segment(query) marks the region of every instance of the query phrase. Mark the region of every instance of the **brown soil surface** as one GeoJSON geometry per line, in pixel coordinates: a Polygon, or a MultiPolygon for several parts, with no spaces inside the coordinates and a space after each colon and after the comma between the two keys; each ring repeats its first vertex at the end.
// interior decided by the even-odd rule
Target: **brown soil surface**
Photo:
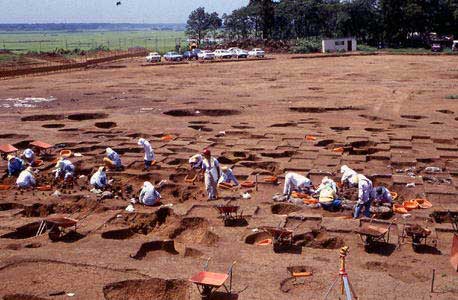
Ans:
{"type": "MultiPolygon", "coordinates": [[[[447,56],[362,56],[315,59],[292,59],[287,55],[277,55],[274,60],[218,63],[193,63],[144,68],[142,58],[116,62],[121,68],[95,68],[90,70],[5,80],[0,84],[0,144],[10,143],[23,150],[31,141],[42,140],[61,148],[81,153],[83,157],[72,157],[79,175],[91,176],[102,162],[107,146],[121,153],[126,170],[107,173],[114,180],[113,199],[102,199],[91,192],[86,179],[78,179],[74,187],[60,187],[61,197],[50,196],[55,191],[0,191],[0,299],[70,299],[65,293],[75,293],[74,299],[199,299],[197,288],[186,280],[201,270],[210,256],[209,271],[224,273],[234,260],[233,298],[244,299],[321,299],[339,271],[339,246],[349,245],[348,274],[360,299],[457,299],[458,277],[448,262],[453,230],[445,211],[458,211],[458,102],[445,96],[458,93],[458,73],[456,58],[447,56]],[[348,218],[349,211],[333,213],[294,204],[272,203],[272,194],[281,193],[286,170],[308,174],[317,186],[324,175],[338,179],[341,164],[346,164],[372,179],[375,185],[384,185],[399,194],[397,202],[426,197],[434,208],[410,211],[413,217],[405,221],[398,214],[390,236],[390,245],[367,253],[355,232],[361,224],[348,218]],[[277,175],[281,184],[260,183],[258,188],[220,191],[220,197],[240,206],[247,223],[226,228],[213,205],[222,204],[223,200],[207,202],[203,182],[185,183],[188,158],[208,146],[222,163],[229,165],[241,181],[277,175]],[[135,206],[135,213],[124,211],[132,197],[137,195],[144,181],[158,182],[162,179],[169,180],[162,190],[161,204],[173,204],[170,208],[135,206]],[[433,229],[425,251],[414,252],[408,243],[395,250],[404,221],[433,229]],[[256,243],[269,237],[266,233],[252,230],[264,226],[279,226],[293,230],[294,251],[273,252],[272,245],[261,246],[256,243]],[[76,231],[71,227],[55,243],[45,234],[35,236],[43,218],[56,215],[79,219],[76,231]],[[157,156],[157,164],[148,172],[143,170],[143,153],[137,142],[139,137],[150,139],[157,156]],[[33,103],[34,107],[3,107],[6,98],[45,97],[55,101],[33,103]],[[302,266],[314,272],[311,277],[292,279],[288,269],[302,266]],[[436,270],[435,293],[429,293],[432,269],[436,270]],[[429,166],[439,167],[441,172],[429,174],[424,169],[429,166]],[[440,223],[426,222],[435,210],[440,223]],[[248,190],[252,199],[242,200],[238,196],[248,190]],[[315,136],[317,140],[306,140],[304,136],[315,136]],[[342,146],[345,153],[332,152],[342,146]],[[171,142],[161,138],[172,134],[171,142]],[[437,240],[437,249],[433,251],[433,240],[437,240]]],[[[45,160],[37,177],[40,186],[50,183],[54,157],[45,160]]],[[[355,200],[355,190],[344,191],[344,199],[355,200]]],[[[15,179],[2,176],[0,184],[14,184],[15,179]]],[[[212,299],[230,299],[223,292],[212,299]]],[[[6,168],[6,161],[1,161],[2,173],[6,168]]]]}

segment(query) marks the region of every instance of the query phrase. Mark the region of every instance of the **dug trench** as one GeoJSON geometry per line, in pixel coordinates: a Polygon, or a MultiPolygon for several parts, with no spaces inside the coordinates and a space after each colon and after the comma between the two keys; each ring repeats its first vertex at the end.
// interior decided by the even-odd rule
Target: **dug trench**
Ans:
{"type": "Polygon", "coordinates": [[[107,300],[127,300],[125,299],[133,300],[156,299],[164,300],[189,299],[190,295],[190,284],[188,281],[179,279],[169,279],[151,278],[153,279],[139,280],[130,280],[112,283],[104,286],[103,290],[104,298],[107,300]]]}
{"type": "MultiPolygon", "coordinates": [[[[152,234],[156,237],[170,239],[183,244],[188,245],[196,244],[208,246],[213,246],[219,241],[219,236],[210,231],[210,224],[206,219],[198,217],[181,217],[177,215],[170,208],[164,207],[159,209],[154,213],[143,213],[123,214],[121,218],[115,218],[108,224],[119,228],[102,232],[102,238],[109,239],[128,239],[138,234],[147,235],[152,234]]],[[[150,246],[154,248],[152,243],[150,246]]]]}
{"type": "Polygon", "coordinates": [[[163,113],[167,115],[175,117],[187,117],[208,116],[213,117],[228,116],[237,115],[241,113],[240,111],[231,109],[177,109],[173,110],[170,110],[163,113]]]}

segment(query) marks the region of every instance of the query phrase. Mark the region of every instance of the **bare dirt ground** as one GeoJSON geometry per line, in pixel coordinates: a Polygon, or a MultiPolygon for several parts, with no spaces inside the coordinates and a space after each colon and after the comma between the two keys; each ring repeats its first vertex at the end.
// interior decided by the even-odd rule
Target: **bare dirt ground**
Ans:
{"type": "MultiPolygon", "coordinates": [[[[142,60],[128,60],[85,71],[0,81],[0,144],[11,143],[22,149],[32,140],[41,140],[84,154],[81,158],[74,157],[78,175],[90,175],[102,161],[105,147],[109,146],[121,153],[126,171],[108,173],[115,180],[117,199],[97,200],[97,196],[89,192],[87,183],[80,180],[74,188],[62,190],[62,197],[52,197],[51,192],[0,191],[0,295],[8,299],[68,299],[62,292],[75,294],[74,299],[200,299],[196,288],[186,280],[202,269],[205,259],[212,256],[209,271],[224,272],[235,259],[232,299],[321,299],[338,271],[338,248],[345,244],[351,247],[348,262],[349,276],[360,299],[458,299],[458,277],[449,264],[452,235],[450,223],[429,225],[438,241],[437,248],[426,247],[418,254],[407,244],[395,250],[403,222],[399,214],[388,244],[373,253],[366,253],[355,231],[361,223],[344,217],[351,212],[333,214],[301,206],[275,204],[270,198],[283,187],[262,183],[249,200],[238,199],[234,202],[242,207],[248,226],[225,227],[212,206],[223,201],[207,202],[202,182],[192,186],[184,182],[189,157],[207,147],[242,180],[254,180],[254,174],[279,176],[282,184],[285,171],[309,172],[317,185],[324,175],[333,175],[337,181],[341,164],[346,164],[399,194],[399,201],[425,197],[433,203],[433,209],[411,211],[415,221],[422,224],[433,211],[458,210],[458,100],[445,99],[447,95],[458,94],[458,65],[455,57],[407,56],[375,56],[293,60],[279,54],[275,60],[250,62],[141,67],[142,60]],[[131,196],[126,186],[132,185],[135,195],[145,180],[156,183],[167,178],[169,183],[162,192],[163,204],[173,204],[172,209],[139,207],[131,214],[124,211],[131,196]],[[253,228],[279,225],[293,230],[300,243],[293,251],[274,253],[271,246],[258,246],[255,242],[266,237],[262,234],[253,235],[253,228]],[[76,233],[72,231],[58,242],[51,242],[46,234],[34,237],[41,219],[55,213],[80,220],[76,233]],[[157,155],[157,165],[149,172],[142,171],[143,150],[136,145],[139,137],[149,138],[157,155]],[[33,103],[32,107],[3,106],[7,98],[52,97],[57,100],[33,103]],[[303,266],[314,274],[304,279],[291,280],[287,267],[303,266]],[[435,293],[430,293],[431,269],[436,269],[435,293]],[[441,173],[426,174],[423,169],[428,166],[440,167],[441,173]],[[342,146],[346,149],[343,154],[332,152],[333,148],[342,146]],[[161,140],[166,133],[175,136],[172,141],[161,140]],[[317,141],[306,141],[305,135],[317,136],[317,141]],[[413,181],[415,188],[404,187],[413,181]]],[[[39,185],[47,182],[54,162],[46,161],[38,177],[39,185]]],[[[239,196],[243,190],[221,193],[223,197],[239,196]]],[[[212,299],[229,299],[228,295],[218,294],[212,299]]],[[[3,177],[3,184],[13,183],[13,179],[3,177]]],[[[1,161],[2,173],[6,168],[6,161],[1,161]]]]}

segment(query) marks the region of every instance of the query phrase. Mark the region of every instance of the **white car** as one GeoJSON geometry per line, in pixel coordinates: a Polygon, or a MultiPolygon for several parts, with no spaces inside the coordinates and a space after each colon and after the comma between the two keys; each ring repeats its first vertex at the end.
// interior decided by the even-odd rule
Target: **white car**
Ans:
{"type": "Polygon", "coordinates": [[[233,54],[227,50],[222,49],[218,49],[214,51],[215,57],[218,58],[232,58],[233,54]]]}
{"type": "Polygon", "coordinates": [[[248,51],[238,48],[229,48],[228,51],[232,53],[233,57],[238,58],[247,58],[248,56],[248,51]]]}
{"type": "Polygon", "coordinates": [[[181,61],[183,58],[184,57],[176,52],[168,52],[163,56],[166,61],[181,61]]]}
{"type": "Polygon", "coordinates": [[[207,60],[211,60],[215,58],[215,55],[212,51],[208,50],[202,50],[204,51],[200,51],[197,55],[198,55],[198,59],[207,60]]]}
{"type": "Polygon", "coordinates": [[[452,51],[458,51],[458,40],[454,40],[453,43],[452,47],[452,51]]]}
{"type": "Polygon", "coordinates": [[[160,62],[161,60],[161,56],[156,52],[152,52],[146,57],[146,61],[149,62],[160,62]]]}
{"type": "Polygon", "coordinates": [[[258,57],[263,58],[265,56],[265,52],[260,48],[256,48],[252,49],[252,50],[248,52],[248,55],[252,57],[258,57]]]}

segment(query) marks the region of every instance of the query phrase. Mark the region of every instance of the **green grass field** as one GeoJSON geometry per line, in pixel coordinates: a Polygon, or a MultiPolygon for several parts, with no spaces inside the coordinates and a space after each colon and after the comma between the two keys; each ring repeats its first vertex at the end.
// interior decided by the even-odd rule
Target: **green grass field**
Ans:
{"type": "Polygon", "coordinates": [[[96,31],[74,32],[51,31],[29,32],[4,32],[0,31],[0,49],[10,50],[16,53],[25,53],[30,51],[41,52],[49,52],[58,49],[74,50],[73,49],[87,50],[99,48],[104,48],[112,50],[126,50],[132,47],[145,47],[149,49],[163,53],[168,51],[175,50],[175,46],[178,42],[183,46],[187,44],[185,33],[176,31],[96,31]]]}

